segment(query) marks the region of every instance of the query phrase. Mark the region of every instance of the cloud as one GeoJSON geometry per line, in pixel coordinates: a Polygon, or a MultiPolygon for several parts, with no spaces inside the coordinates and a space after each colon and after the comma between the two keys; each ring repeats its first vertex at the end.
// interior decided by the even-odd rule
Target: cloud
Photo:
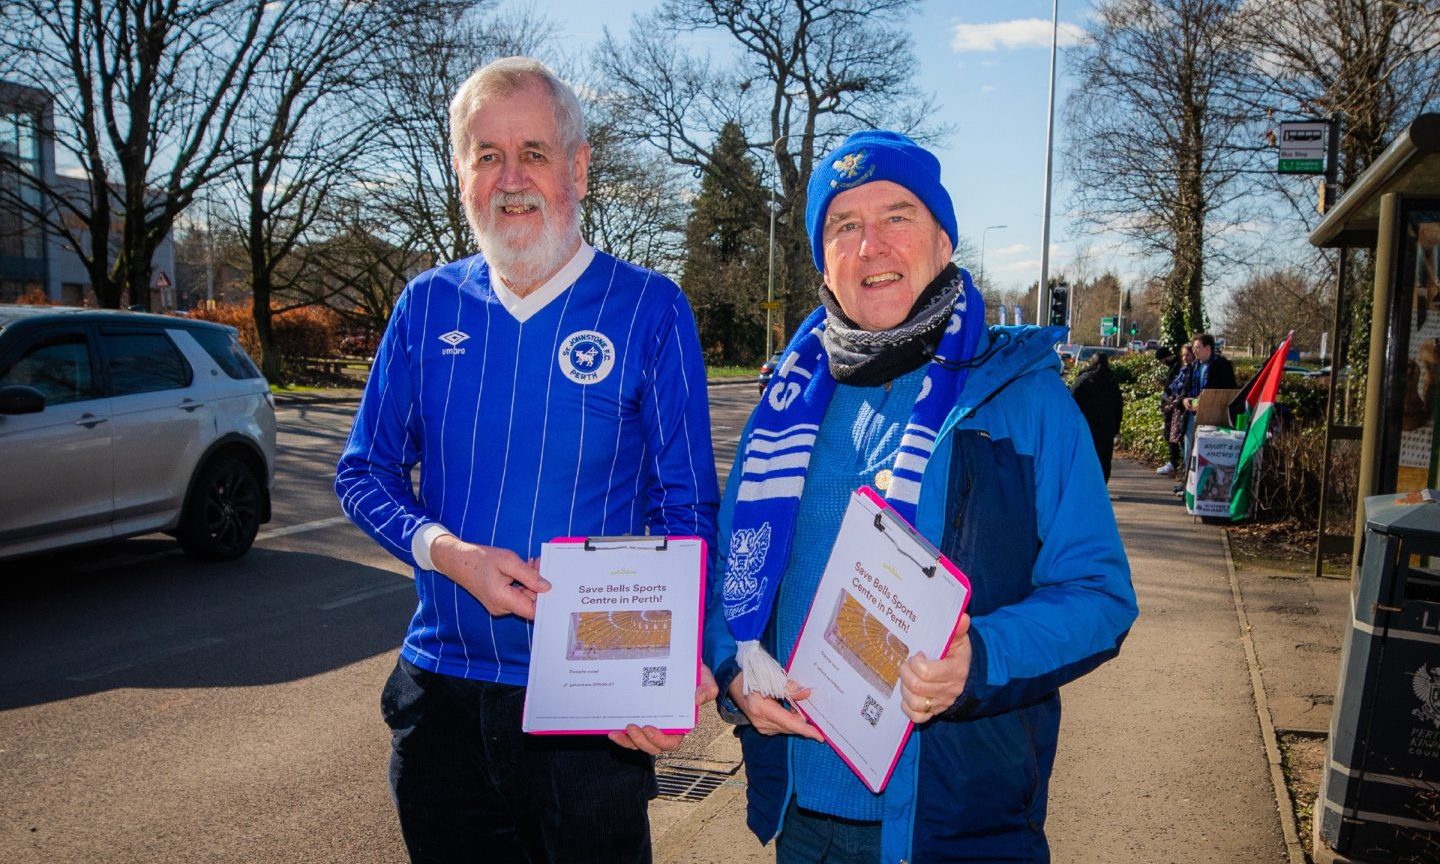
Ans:
{"type": "Polygon", "coordinates": [[[1028,251],[1030,248],[1027,244],[1019,243],[1015,243],[1009,245],[993,249],[989,254],[996,255],[1013,255],[1028,251]]]}
{"type": "MultiPolygon", "coordinates": [[[[1048,47],[1051,39],[1051,21],[1039,18],[1032,18],[982,24],[954,24],[950,48],[954,53],[991,52],[1002,49],[1048,47]]],[[[1084,29],[1075,24],[1061,23],[1059,27],[1059,43],[1063,48],[1078,44],[1084,36],[1084,29]]]]}
{"type": "Polygon", "coordinates": [[[988,269],[993,269],[1008,273],[1030,271],[1038,274],[1041,264],[1040,260],[1021,260],[1000,265],[996,265],[988,269]]]}
{"type": "Polygon", "coordinates": [[[980,87],[981,94],[989,94],[993,92],[997,89],[994,85],[985,84],[980,87]]]}

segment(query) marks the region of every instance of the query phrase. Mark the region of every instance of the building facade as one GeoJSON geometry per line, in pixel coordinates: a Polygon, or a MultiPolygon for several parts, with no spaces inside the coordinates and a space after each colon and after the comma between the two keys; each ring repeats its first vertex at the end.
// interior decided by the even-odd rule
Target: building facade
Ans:
{"type": "MultiPolygon", "coordinates": [[[[88,184],[67,166],[57,166],[54,127],[53,98],[42,90],[0,80],[0,303],[14,302],[22,297],[75,306],[98,304],[85,264],[64,232],[54,230],[40,214],[49,212],[54,222],[57,209],[46,201],[44,189],[53,190],[83,208],[89,194],[88,184]]],[[[168,235],[152,258],[152,311],[166,311],[175,308],[173,237],[168,235]]],[[[81,221],[68,214],[60,214],[71,236],[86,237],[81,221]]],[[[110,225],[111,250],[119,247],[121,224],[117,219],[110,225]]]]}

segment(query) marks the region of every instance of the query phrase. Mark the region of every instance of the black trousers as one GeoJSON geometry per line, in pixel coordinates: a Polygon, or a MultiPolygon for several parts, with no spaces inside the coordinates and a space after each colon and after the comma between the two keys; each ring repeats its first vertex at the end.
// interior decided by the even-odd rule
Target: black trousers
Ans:
{"type": "Polygon", "coordinates": [[[616,746],[603,736],[530,736],[521,731],[524,688],[452,677],[422,670],[401,657],[382,694],[382,712],[393,733],[389,780],[411,862],[507,864],[547,864],[551,862],[651,862],[647,807],[656,790],[652,757],[616,746]]]}

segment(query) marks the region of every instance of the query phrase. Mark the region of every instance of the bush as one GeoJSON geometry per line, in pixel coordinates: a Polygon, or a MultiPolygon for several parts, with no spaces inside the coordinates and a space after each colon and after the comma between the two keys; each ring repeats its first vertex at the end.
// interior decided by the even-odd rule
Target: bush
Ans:
{"type": "Polygon", "coordinates": [[[340,319],[337,313],[325,306],[307,306],[290,310],[275,316],[272,320],[273,337],[277,348],[287,362],[308,358],[329,359],[338,356],[340,319]]]}
{"type": "Polygon", "coordinates": [[[201,306],[189,311],[189,317],[213,322],[236,328],[239,339],[246,352],[258,362],[260,357],[260,348],[250,305],[220,303],[211,307],[201,306]]]}
{"type": "MultiPolygon", "coordinates": [[[[1263,451],[1259,479],[1256,485],[1254,522],[1289,522],[1314,527],[1318,513],[1324,450],[1324,430],[1321,425],[1294,427],[1271,435],[1263,451]]],[[[1358,442],[1338,441],[1334,445],[1331,462],[1329,509],[1332,524],[1345,525],[1352,519],[1358,484],[1358,446],[1358,442]]]]}
{"type": "Polygon", "coordinates": [[[1126,397],[1119,437],[1119,448],[1132,454],[1158,463],[1168,459],[1168,446],[1166,442],[1164,424],[1160,409],[1161,393],[1155,392],[1139,398],[1126,397]]]}
{"type": "Polygon", "coordinates": [[[39,305],[46,306],[55,305],[45,290],[37,286],[33,287],[22,294],[14,301],[18,305],[39,305]]]}

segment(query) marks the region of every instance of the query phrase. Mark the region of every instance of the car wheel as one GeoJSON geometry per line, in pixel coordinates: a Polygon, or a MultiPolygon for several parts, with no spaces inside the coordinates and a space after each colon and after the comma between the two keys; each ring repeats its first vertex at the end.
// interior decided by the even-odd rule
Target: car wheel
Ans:
{"type": "Polygon", "coordinates": [[[243,555],[253,543],[260,526],[261,502],[261,483],[253,468],[244,460],[232,455],[222,455],[207,463],[199,474],[187,508],[181,519],[178,538],[185,552],[195,557],[207,560],[230,560],[243,555]]]}

